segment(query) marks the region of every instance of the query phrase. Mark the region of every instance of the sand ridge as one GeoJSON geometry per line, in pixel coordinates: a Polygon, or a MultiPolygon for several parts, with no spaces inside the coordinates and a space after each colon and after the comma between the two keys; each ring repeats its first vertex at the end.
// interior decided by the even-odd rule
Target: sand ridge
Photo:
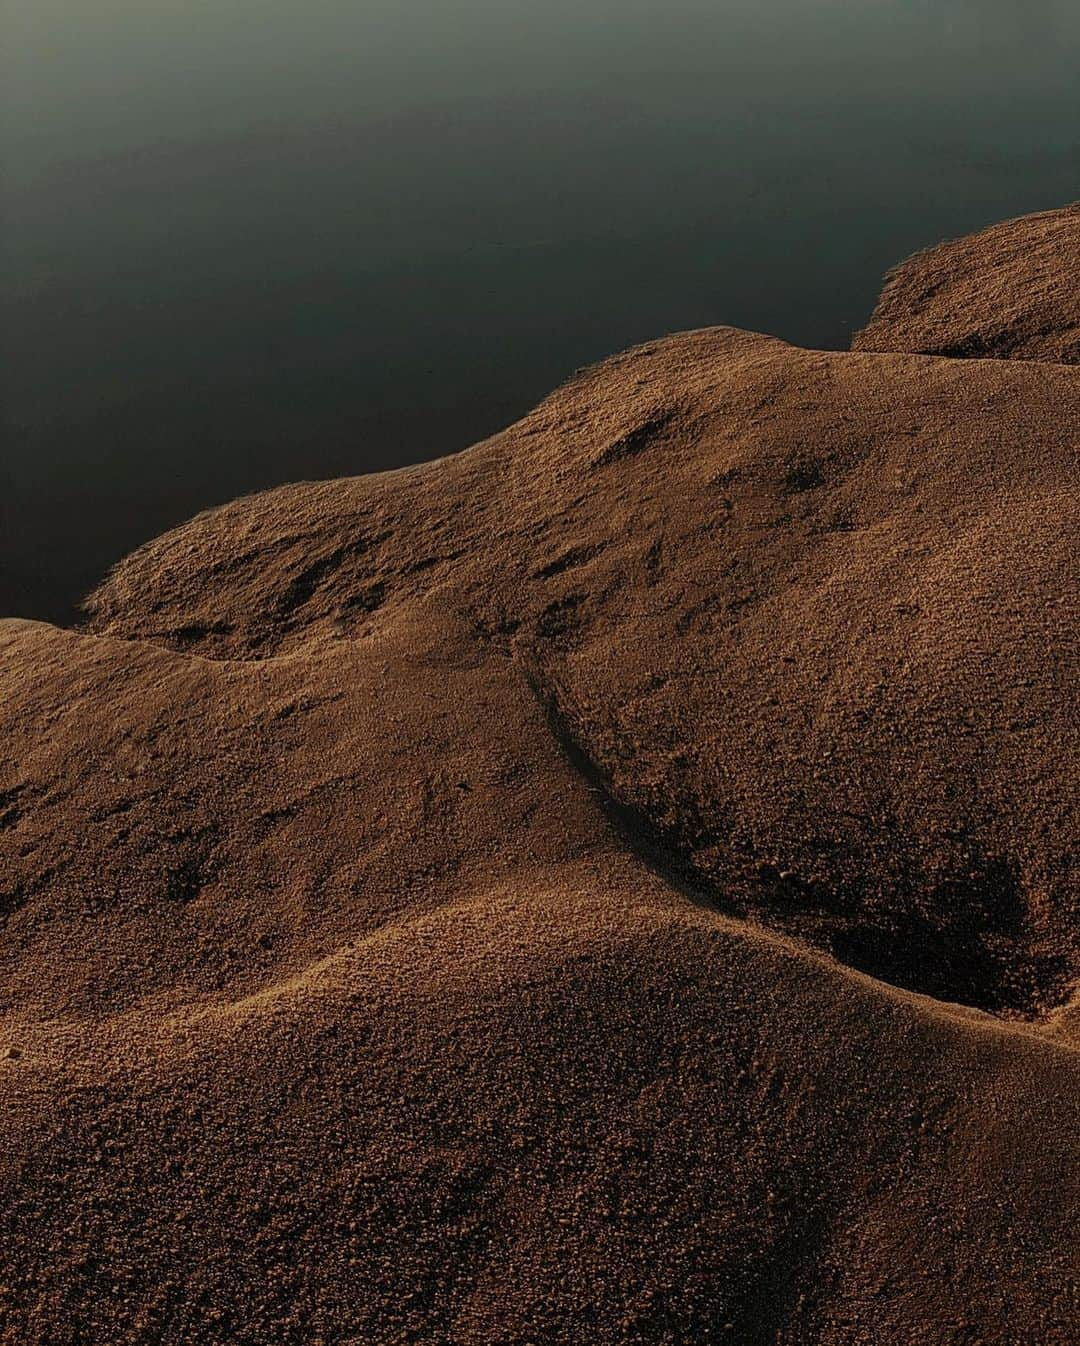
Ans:
{"type": "MultiPolygon", "coordinates": [[[[90,598],[85,631],[0,622],[0,1064],[9,1147],[0,1164],[0,1342],[457,1343],[1072,1343],[1080,1327],[1077,805],[1077,496],[1080,384],[1061,359],[955,359],[909,351],[805,352],[772,338],[717,327],[665,338],[582,371],[515,426],[458,456],[383,476],[287,487],[213,510],[135,552],[90,598]]],[[[1065,276],[1080,254],[1074,208],[1032,223],[1048,254],[1065,276]]],[[[998,268],[998,233],[964,243],[959,279],[998,268]]]]}
{"type": "Polygon", "coordinates": [[[1080,363],[1080,261],[1075,253],[1080,224],[1080,202],[1070,206],[1003,222],[972,236],[945,242],[915,255],[890,272],[871,321],[854,339],[853,348],[870,351],[916,351],[966,358],[996,358],[1040,360],[1074,365],[1080,363]]]}

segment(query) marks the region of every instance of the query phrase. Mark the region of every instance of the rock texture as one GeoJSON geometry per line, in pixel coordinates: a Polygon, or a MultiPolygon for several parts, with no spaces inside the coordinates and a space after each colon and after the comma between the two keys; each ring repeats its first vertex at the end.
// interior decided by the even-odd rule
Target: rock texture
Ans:
{"type": "MultiPolygon", "coordinates": [[[[8,1343],[629,1343],[1067,1345],[1080,1333],[1080,1084],[1077,663],[1080,382],[1064,364],[809,351],[720,327],[668,338],[585,370],[516,426],[458,456],[386,476],[285,488],[204,515],[129,557],[91,599],[86,630],[0,623],[0,1068],[7,1144],[0,1158],[0,1342],[8,1343]]],[[[1030,225],[1058,239],[1057,271],[1077,264],[1075,210],[1030,225]]],[[[958,285],[999,264],[997,233],[969,242],[958,285]]]]}

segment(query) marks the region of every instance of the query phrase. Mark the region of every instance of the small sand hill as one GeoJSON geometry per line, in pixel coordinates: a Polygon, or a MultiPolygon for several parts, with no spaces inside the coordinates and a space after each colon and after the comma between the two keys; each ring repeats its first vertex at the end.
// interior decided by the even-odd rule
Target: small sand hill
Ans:
{"type": "Polygon", "coordinates": [[[971,236],[941,244],[911,257],[889,275],[870,323],[855,337],[852,348],[867,351],[909,351],[970,358],[1006,358],[1080,364],[1080,202],[1072,206],[1004,222],[971,236]]]}
{"type": "Polygon", "coordinates": [[[91,599],[86,632],[0,623],[0,1066],[8,1143],[0,1157],[0,1343],[461,1343],[736,1343],[740,1346],[1072,1345],[1080,1333],[1080,1055],[1076,693],[1080,383],[1061,362],[965,361],[906,353],[820,353],[721,327],[672,337],[585,370],[516,426],[456,457],[385,476],[280,489],[201,516],[129,557],[91,599]]]}

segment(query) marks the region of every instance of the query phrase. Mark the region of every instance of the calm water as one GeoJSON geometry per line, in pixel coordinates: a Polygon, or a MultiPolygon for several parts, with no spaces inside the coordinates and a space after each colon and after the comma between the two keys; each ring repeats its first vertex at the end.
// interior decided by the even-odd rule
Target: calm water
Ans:
{"type": "Polygon", "coordinates": [[[455,450],[507,423],[581,363],[666,331],[725,321],[817,346],[842,347],[870,310],[884,268],[926,242],[1080,196],[1080,4],[1068,0],[202,0],[1,0],[3,439],[0,461],[0,613],[70,619],[75,602],[119,555],[199,508],[272,483],[379,469],[455,450]]]}

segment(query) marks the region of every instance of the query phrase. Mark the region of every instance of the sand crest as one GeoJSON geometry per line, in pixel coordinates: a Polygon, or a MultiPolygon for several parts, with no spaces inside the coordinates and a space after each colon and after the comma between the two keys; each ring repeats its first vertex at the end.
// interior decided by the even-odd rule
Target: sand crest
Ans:
{"type": "Polygon", "coordinates": [[[515,426],[451,459],[380,476],[283,488],[205,514],[134,553],[90,598],[86,630],[0,622],[0,1062],[6,1143],[0,1154],[0,1341],[6,1346],[95,1342],[309,1344],[737,1343],[746,1346],[1074,1343],[1080,1334],[1077,1137],[1080,1133],[1077,672],[1080,400],[1073,321],[1080,215],[1073,207],[943,246],[897,269],[855,352],[819,353],[725,327],[671,336],[582,371],[515,426]],[[1011,322],[1015,344],[986,337],[1011,322]]]}

